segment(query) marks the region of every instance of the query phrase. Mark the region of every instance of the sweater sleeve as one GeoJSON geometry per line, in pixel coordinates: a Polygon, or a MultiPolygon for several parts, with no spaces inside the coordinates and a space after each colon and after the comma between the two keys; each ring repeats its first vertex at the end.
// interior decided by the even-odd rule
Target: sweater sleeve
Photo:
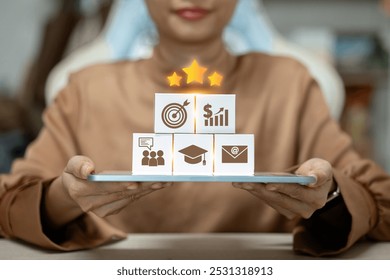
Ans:
{"type": "Polygon", "coordinates": [[[28,147],[25,158],[14,161],[11,173],[0,175],[0,234],[8,238],[16,238],[46,248],[60,250],[73,250],[94,247],[107,242],[125,237],[124,233],[114,228],[104,220],[90,213],[85,214],[56,232],[50,232],[43,219],[44,215],[42,207],[45,190],[50,187],[52,181],[60,175],[71,157],[82,152],[78,149],[77,138],[79,116],[81,109],[81,100],[76,80],[72,79],[69,84],[59,95],[54,104],[44,112],[44,126],[36,140],[28,147]]]}
{"type": "Polygon", "coordinates": [[[316,82],[307,75],[304,84],[304,93],[299,124],[299,163],[311,158],[321,158],[330,162],[334,169],[334,179],[341,190],[341,197],[329,203],[322,209],[316,211],[310,219],[300,221],[294,230],[294,248],[297,252],[320,256],[337,254],[346,250],[363,237],[368,237],[377,240],[390,240],[390,176],[371,160],[363,159],[354,151],[350,137],[341,130],[337,122],[331,118],[321,92],[316,82]]]}

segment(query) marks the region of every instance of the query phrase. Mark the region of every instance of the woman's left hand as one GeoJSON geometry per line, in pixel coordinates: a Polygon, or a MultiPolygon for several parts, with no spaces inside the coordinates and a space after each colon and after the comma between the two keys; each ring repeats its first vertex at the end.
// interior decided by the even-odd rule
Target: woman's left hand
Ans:
{"type": "Polygon", "coordinates": [[[301,217],[306,219],[310,218],[315,211],[321,208],[326,204],[329,193],[336,188],[333,179],[333,174],[332,167],[329,162],[321,159],[314,158],[307,161],[301,165],[295,173],[299,175],[316,177],[316,182],[307,186],[303,186],[298,184],[270,184],[248,183],[233,183],[234,187],[240,188],[248,191],[252,194],[265,202],[283,215],[290,219],[301,217]]]}

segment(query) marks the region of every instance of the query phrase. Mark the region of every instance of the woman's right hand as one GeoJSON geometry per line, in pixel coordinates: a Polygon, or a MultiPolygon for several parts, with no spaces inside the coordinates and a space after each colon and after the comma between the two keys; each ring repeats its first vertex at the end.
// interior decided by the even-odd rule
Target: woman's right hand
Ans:
{"type": "Polygon", "coordinates": [[[62,175],[62,184],[69,194],[70,197],[76,202],[83,212],[94,212],[97,216],[104,217],[118,213],[129,204],[154,191],[159,190],[171,185],[171,183],[158,183],[114,182],[89,182],[87,179],[88,175],[93,173],[95,169],[93,161],[87,157],[81,156],[74,156],[69,161],[62,175]]]}
{"type": "Polygon", "coordinates": [[[88,175],[94,172],[95,166],[92,160],[87,157],[81,156],[74,156],[69,161],[61,176],[52,182],[49,188],[46,189],[44,201],[44,210],[43,217],[49,227],[53,229],[59,228],[79,217],[86,212],[92,212],[101,217],[105,217],[119,212],[128,205],[146,195],[169,186],[173,183],[110,183],[112,182],[103,183],[89,182],[87,179],[88,175]]]}

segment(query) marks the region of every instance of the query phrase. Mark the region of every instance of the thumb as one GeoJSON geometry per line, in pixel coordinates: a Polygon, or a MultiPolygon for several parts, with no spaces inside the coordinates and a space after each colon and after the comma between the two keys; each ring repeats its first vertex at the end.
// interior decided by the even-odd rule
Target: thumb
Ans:
{"type": "Polygon", "coordinates": [[[76,177],[80,179],[87,179],[88,175],[89,175],[94,172],[95,168],[95,166],[93,162],[90,158],[83,156],[73,156],[69,161],[65,169],[65,172],[71,174],[76,177]]]}
{"type": "Polygon", "coordinates": [[[316,182],[309,185],[309,186],[313,187],[322,185],[323,184],[329,180],[329,178],[332,178],[332,167],[329,162],[326,161],[321,159],[315,158],[309,160],[305,162],[299,167],[295,173],[298,175],[309,176],[315,177],[316,178],[316,182]]]}

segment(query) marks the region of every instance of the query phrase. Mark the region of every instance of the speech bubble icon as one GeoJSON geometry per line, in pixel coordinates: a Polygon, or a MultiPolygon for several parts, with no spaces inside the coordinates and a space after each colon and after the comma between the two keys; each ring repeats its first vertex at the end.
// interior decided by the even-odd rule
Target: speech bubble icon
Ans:
{"type": "Polygon", "coordinates": [[[140,137],[139,140],[139,147],[147,147],[150,151],[151,149],[154,145],[154,139],[151,137],[140,137]]]}

